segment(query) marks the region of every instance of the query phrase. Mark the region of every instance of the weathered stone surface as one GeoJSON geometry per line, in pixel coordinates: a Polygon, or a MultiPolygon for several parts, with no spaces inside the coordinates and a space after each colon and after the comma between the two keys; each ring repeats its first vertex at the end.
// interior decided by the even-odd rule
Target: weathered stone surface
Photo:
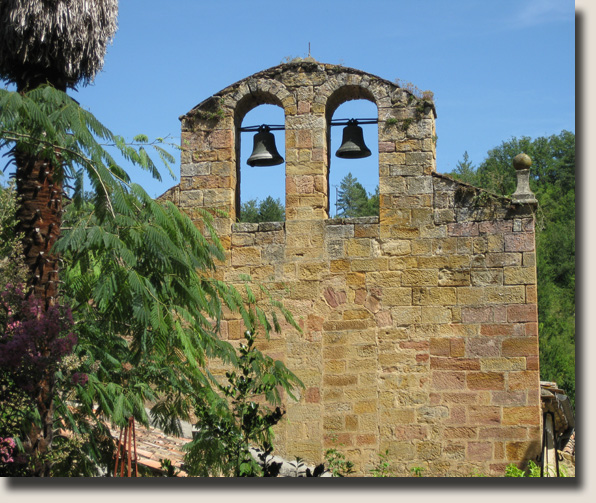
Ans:
{"type": "MultiPolygon", "coordinates": [[[[199,105],[182,118],[183,140],[188,147],[182,154],[181,184],[162,196],[189,211],[196,207],[226,211],[213,217],[227,256],[213,276],[240,284],[245,274],[264,284],[293,313],[302,333],[283,321],[282,334],[260,342],[264,352],[282,360],[301,378],[307,388],[298,391],[299,402],[285,398],[288,420],[277,427],[276,451],[287,458],[299,456],[313,464],[319,463],[326,448],[343,444],[342,450],[355,462],[359,475],[365,475],[371,462],[384,448],[406,476],[412,466],[426,466],[428,475],[480,472],[495,473],[509,462],[523,462],[540,442],[540,411],[536,400],[539,383],[535,234],[533,214],[521,207],[511,212],[510,200],[495,198],[487,208],[472,204],[478,190],[435,172],[434,107],[393,83],[354,69],[319,63],[309,58],[262,71],[229,87],[199,105]],[[328,119],[344,101],[367,98],[378,106],[380,216],[349,219],[327,219],[334,195],[329,193],[328,119]],[[263,102],[283,107],[287,144],[278,147],[286,162],[286,222],[235,223],[237,201],[237,126],[248,111],[263,102]],[[223,117],[212,107],[223,102],[223,117]]],[[[222,337],[237,345],[246,327],[238,315],[230,313],[222,324],[222,337]]],[[[212,362],[217,375],[224,375],[220,364],[212,362]]]]}

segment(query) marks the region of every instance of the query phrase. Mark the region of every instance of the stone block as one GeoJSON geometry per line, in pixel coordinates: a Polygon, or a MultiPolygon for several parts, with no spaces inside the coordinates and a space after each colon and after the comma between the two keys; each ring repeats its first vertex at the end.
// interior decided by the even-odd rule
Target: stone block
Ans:
{"type": "Polygon", "coordinates": [[[518,371],[526,370],[526,358],[520,357],[512,357],[506,358],[480,358],[480,369],[484,372],[495,372],[518,371]]]}
{"type": "Polygon", "coordinates": [[[440,442],[423,441],[416,444],[416,454],[418,459],[427,461],[430,460],[435,460],[441,458],[442,447],[440,442]]]}
{"type": "Polygon", "coordinates": [[[261,264],[261,252],[260,248],[252,247],[243,247],[241,248],[236,248],[232,250],[232,266],[257,265],[261,264]]]}
{"type": "Polygon", "coordinates": [[[444,268],[439,270],[438,275],[438,286],[467,286],[471,284],[470,275],[470,270],[460,270],[446,269],[444,268]]]}
{"type": "Polygon", "coordinates": [[[538,356],[539,352],[538,347],[538,339],[535,337],[525,337],[521,338],[511,338],[505,339],[502,343],[502,357],[515,357],[538,356]]]}
{"type": "Polygon", "coordinates": [[[366,434],[356,435],[356,445],[360,446],[375,445],[376,445],[378,441],[378,437],[377,434],[369,433],[371,434],[366,434]]]}
{"type": "Polygon", "coordinates": [[[393,324],[393,319],[392,314],[388,311],[381,311],[377,313],[376,312],[375,319],[378,327],[380,328],[391,327],[393,324]]]}
{"type": "Polygon", "coordinates": [[[314,281],[302,281],[298,282],[294,282],[289,285],[290,291],[289,298],[296,300],[303,300],[301,299],[311,300],[319,296],[319,285],[314,281]]]}
{"type": "Polygon", "coordinates": [[[530,233],[512,233],[510,234],[505,234],[504,236],[505,252],[529,252],[535,250],[535,243],[534,234],[530,233]]]}
{"type": "Polygon", "coordinates": [[[493,444],[490,442],[467,442],[467,454],[466,458],[471,461],[489,461],[492,459],[493,451],[493,444]]]}
{"type": "Polygon", "coordinates": [[[346,360],[326,360],[324,363],[324,372],[331,374],[343,374],[346,370],[346,360]]]}
{"type": "Polygon", "coordinates": [[[504,267],[504,283],[508,285],[531,285],[536,284],[536,271],[535,267],[504,267]]]}
{"type": "Polygon", "coordinates": [[[462,308],[461,313],[462,323],[484,323],[488,322],[493,321],[493,312],[492,307],[488,306],[483,306],[479,307],[466,307],[462,308]]]}
{"type": "Polygon", "coordinates": [[[514,406],[523,406],[527,405],[527,393],[524,391],[493,391],[492,394],[491,403],[495,405],[514,406]]]}
{"type": "Polygon", "coordinates": [[[433,217],[434,223],[438,225],[452,223],[455,221],[455,212],[451,209],[438,209],[434,211],[433,217]]]}
{"type": "Polygon", "coordinates": [[[521,266],[522,262],[522,253],[513,253],[508,252],[504,253],[486,253],[486,266],[490,267],[521,266]]]}
{"type": "Polygon", "coordinates": [[[487,235],[487,252],[496,253],[500,253],[504,252],[504,236],[499,234],[495,235],[487,235]]]}
{"type": "Polygon", "coordinates": [[[501,343],[499,339],[488,337],[483,337],[479,338],[468,338],[465,343],[465,355],[468,357],[497,357],[501,356],[501,343]]]}
{"type": "Polygon", "coordinates": [[[354,258],[351,262],[351,270],[355,272],[371,272],[386,271],[388,268],[388,260],[385,258],[374,258],[362,259],[354,258]]]}
{"type": "Polygon", "coordinates": [[[463,358],[441,357],[431,357],[430,364],[430,368],[434,370],[453,370],[464,371],[481,370],[481,360],[473,358],[463,358]]]}
{"type": "Polygon", "coordinates": [[[383,254],[391,256],[398,256],[409,255],[411,252],[411,242],[408,240],[389,240],[381,243],[381,250],[383,254]]]}
{"type": "Polygon", "coordinates": [[[524,252],[522,255],[522,265],[525,267],[536,267],[536,253],[534,252],[524,252]]]}
{"type": "Polygon", "coordinates": [[[414,305],[429,306],[446,306],[455,305],[457,301],[456,290],[452,287],[418,287],[412,289],[412,300],[414,305]]]}
{"type": "Polygon", "coordinates": [[[327,415],[323,417],[323,428],[326,430],[342,430],[344,427],[344,422],[342,414],[335,414],[333,415],[327,415]]]}
{"type": "Polygon", "coordinates": [[[391,315],[395,326],[411,325],[416,323],[420,323],[421,317],[420,307],[402,306],[404,307],[396,307],[391,310],[391,315]]]}
{"type": "Polygon", "coordinates": [[[479,270],[473,269],[470,273],[470,280],[472,286],[480,286],[499,285],[503,285],[503,271],[500,269],[494,268],[496,269],[487,269],[479,270]]]}
{"type": "Polygon", "coordinates": [[[355,414],[372,413],[377,412],[377,400],[367,400],[365,401],[355,402],[353,410],[355,414]]]}
{"type": "Polygon", "coordinates": [[[321,279],[323,275],[328,269],[328,264],[324,262],[318,262],[314,263],[298,263],[298,279],[303,280],[314,280],[321,279]]]}
{"type": "Polygon", "coordinates": [[[354,224],[354,237],[359,238],[379,238],[380,231],[378,223],[366,224],[354,224]]]}
{"type": "Polygon", "coordinates": [[[347,257],[370,257],[372,250],[372,245],[370,239],[355,239],[347,241],[347,257]]]}
{"type": "Polygon", "coordinates": [[[439,271],[435,269],[417,270],[419,269],[407,269],[402,272],[401,281],[402,286],[437,286],[439,279],[439,271]]]}
{"type": "Polygon", "coordinates": [[[525,290],[524,286],[521,285],[517,286],[505,286],[487,287],[485,288],[486,294],[486,299],[489,303],[498,304],[520,304],[525,302],[525,290]]]}
{"type": "Polygon", "coordinates": [[[421,309],[421,323],[431,323],[435,324],[450,323],[452,320],[451,309],[445,307],[431,306],[433,307],[423,306],[419,309],[421,309]]]}
{"type": "Polygon", "coordinates": [[[383,289],[382,300],[382,305],[387,307],[398,306],[412,306],[412,289],[403,287],[387,287],[383,289]]]}
{"type": "Polygon", "coordinates": [[[406,425],[415,423],[415,410],[412,408],[397,408],[393,409],[384,410],[379,412],[379,419],[381,424],[387,424],[406,425]]]}
{"type": "Polygon", "coordinates": [[[445,357],[450,355],[450,348],[451,346],[449,338],[430,338],[429,350],[431,355],[436,356],[445,356],[445,357]]]}
{"type": "Polygon", "coordinates": [[[325,375],[323,379],[323,384],[331,386],[352,386],[357,384],[358,380],[357,375],[325,375]]]}
{"type": "Polygon", "coordinates": [[[478,236],[478,224],[475,222],[465,222],[461,223],[452,223],[447,225],[447,232],[449,236],[465,237],[474,236],[478,236]]]}
{"type": "Polygon", "coordinates": [[[350,261],[347,259],[336,259],[330,261],[329,269],[331,273],[347,273],[350,269],[350,261]]]}
{"type": "Polygon", "coordinates": [[[378,145],[379,151],[379,152],[384,153],[396,152],[396,146],[395,141],[379,141],[378,145]]]}
{"type": "Polygon", "coordinates": [[[440,237],[432,240],[432,253],[436,255],[452,256],[458,253],[458,244],[461,238],[449,237],[440,237]]]}
{"type": "Polygon", "coordinates": [[[365,288],[367,275],[362,272],[352,272],[345,275],[346,280],[346,284],[350,287],[355,288],[365,288]]]}
{"type": "Polygon", "coordinates": [[[536,441],[517,441],[513,442],[506,442],[505,447],[506,451],[506,455],[508,462],[518,462],[524,460],[531,459],[534,457],[537,450],[539,451],[539,447],[536,441]]]}
{"type": "Polygon", "coordinates": [[[323,290],[323,296],[331,308],[337,308],[338,306],[347,302],[347,296],[345,291],[341,290],[337,290],[332,287],[328,287],[323,290]]]}
{"type": "Polygon", "coordinates": [[[472,390],[505,390],[505,374],[501,372],[492,371],[494,372],[468,372],[466,376],[466,388],[472,390]]]}
{"type": "Polygon", "coordinates": [[[462,371],[433,371],[431,374],[431,385],[432,389],[441,390],[460,390],[465,388],[466,377],[466,373],[462,371]]]}
{"type": "Polygon", "coordinates": [[[534,371],[514,371],[508,373],[508,384],[507,388],[512,391],[519,390],[535,390],[539,389],[539,376],[538,372],[534,371]]]}
{"type": "Polygon", "coordinates": [[[495,406],[471,405],[468,408],[469,425],[497,425],[501,424],[501,407],[495,406]]]}

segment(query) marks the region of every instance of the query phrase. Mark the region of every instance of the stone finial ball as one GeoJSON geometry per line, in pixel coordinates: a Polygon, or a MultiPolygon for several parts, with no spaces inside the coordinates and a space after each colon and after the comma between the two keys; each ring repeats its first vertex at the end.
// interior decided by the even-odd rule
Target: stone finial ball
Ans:
{"type": "Polygon", "coordinates": [[[516,170],[529,169],[532,163],[531,159],[528,155],[524,153],[521,153],[514,157],[513,161],[513,165],[516,170]]]}

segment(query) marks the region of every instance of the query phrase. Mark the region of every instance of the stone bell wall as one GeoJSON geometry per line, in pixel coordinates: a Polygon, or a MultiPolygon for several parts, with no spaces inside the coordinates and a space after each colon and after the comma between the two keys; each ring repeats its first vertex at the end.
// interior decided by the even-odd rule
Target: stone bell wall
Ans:
{"type": "MultiPolygon", "coordinates": [[[[216,215],[215,224],[227,253],[217,272],[220,278],[239,284],[244,273],[267,285],[289,307],[303,332],[284,326],[283,332],[261,342],[260,347],[274,358],[281,359],[306,384],[298,402],[286,401],[287,414],[277,433],[276,453],[292,459],[297,455],[314,464],[322,461],[325,449],[335,446],[356,464],[357,474],[366,475],[387,449],[396,475],[408,475],[412,467],[423,467],[426,475],[470,475],[475,471],[500,476],[509,462],[522,463],[538,454],[540,441],[540,405],[534,221],[532,198],[507,200],[435,173],[435,111],[433,103],[387,81],[360,71],[309,60],[281,65],[248,77],[212,96],[182,117],[182,160],[180,184],[163,195],[187,211],[199,207],[226,211],[227,216],[216,215]],[[329,219],[329,122],[340,103],[361,98],[375,103],[378,110],[380,217],[329,219]],[[286,161],[286,222],[253,224],[235,223],[239,202],[239,129],[246,112],[263,103],[281,106],[285,114],[285,151],[277,146],[286,161]]],[[[243,321],[230,315],[222,326],[222,337],[232,341],[242,339],[243,321]]]]}

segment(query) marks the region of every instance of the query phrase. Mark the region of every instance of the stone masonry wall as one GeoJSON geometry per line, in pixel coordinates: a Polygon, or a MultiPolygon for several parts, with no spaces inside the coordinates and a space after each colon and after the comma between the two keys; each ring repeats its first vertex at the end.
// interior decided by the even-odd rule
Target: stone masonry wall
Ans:
{"type": "MultiPolygon", "coordinates": [[[[535,249],[533,205],[501,198],[435,173],[435,105],[385,80],[353,69],[307,61],[281,65],[246,78],[207,99],[181,118],[183,148],[180,184],[163,195],[190,212],[197,207],[224,210],[228,216],[216,216],[216,226],[228,255],[216,274],[227,281],[239,282],[245,273],[279,295],[301,325],[301,333],[285,325],[282,333],[261,342],[260,348],[282,361],[305,382],[298,402],[286,402],[287,414],[277,433],[276,453],[291,459],[298,455],[313,464],[322,462],[325,449],[335,446],[356,464],[357,474],[366,475],[379,459],[378,455],[388,449],[394,473],[407,476],[413,466],[425,467],[425,475],[471,475],[474,471],[501,476],[508,462],[522,464],[538,454],[540,441],[539,371],[535,249]],[[367,99],[378,105],[380,216],[354,219],[328,219],[329,122],[340,103],[353,99],[367,99]],[[263,102],[284,108],[286,177],[286,222],[254,224],[235,223],[239,202],[239,128],[246,113],[263,102]]],[[[222,337],[240,341],[245,327],[231,315],[222,326],[222,337]]]]}

